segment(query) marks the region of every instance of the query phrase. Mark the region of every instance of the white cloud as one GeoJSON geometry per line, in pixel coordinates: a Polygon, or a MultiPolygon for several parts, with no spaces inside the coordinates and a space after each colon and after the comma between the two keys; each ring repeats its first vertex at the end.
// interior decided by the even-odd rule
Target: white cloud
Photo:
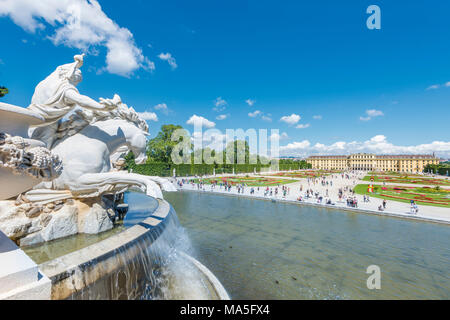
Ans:
{"type": "Polygon", "coordinates": [[[367,116],[361,116],[359,119],[362,121],[368,121],[375,117],[382,116],[384,116],[384,113],[382,111],[374,109],[370,109],[365,111],[367,116]]]}
{"type": "Polygon", "coordinates": [[[217,112],[221,112],[221,111],[225,110],[228,103],[223,99],[221,98],[223,97],[219,97],[215,99],[214,102],[215,107],[212,109],[217,112]]]}
{"type": "Polygon", "coordinates": [[[215,123],[210,121],[207,119],[201,116],[198,116],[194,114],[194,115],[190,117],[186,123],[190,125],[192,125],[196,127],[202,127],[211,128],[215,127],[215,123]]]}
{"type": "Polygon", "coordinates": [[[264,115],[260,118],[265,121],[270,122],[272,121],[272,118],[269,116],[264,115]]]}
{"type": "Polygon", "coordinates": [[[248,98],[245,102],[251,107],[254,105],[255,101],[256,100],[249,99],[248,98]]]}
{"type": "Polygon", "coordinates": [[[254,118],[261,114],[261,111],[260,110],[256,110],[253,112],[248,113],[248,116],[254,118]]]}
{"type": "Polygon", "coordinates": [[[166,61],[167,61],[170,66],[173,70],[177,68],[178,66],[174,57],[172,57],[171,53],[160,53],[158,56],[161,60],[166,61]]]}
{"type": "Polygon", "coordinates": [[[322,120],[322,115],[315,115],[314,114],[313,119],[318,120],[322,120]]]}
{"type": "Polygon", "coordinates": [[[425,89],[427,90],[434,90],[439,89],[443,87],[450,87],[450,81],[447,82],[443,84],[435,84],[430,86],[425,89]]]}
{"type": "Polygon", "coordinates": [[[191,141],[194,145],[194,149],[199,149],[208,147],[217,151],[223,150],[226,140],[226,135],[221,133],[218,129],[210,129],[204,132],[194,131],[191,138],[191,141]]]}
{"type": "Polygon", "coordinates": [[[339,141],[329,145],[318,143],[312,145],[307,139],[300,142],[296,142],[290,143],[284,146],[280,146],[280,155],[293,156],[308,156],[314,154],[331,154],[329,155],[338,154],[343,155],[353,153],[364,152],[380,154],[431,154],[435,152],[437,156],[449,158],[450,156],[450,142],[436,141],[426,144],[422,144],[410,146],[400,146],[390,143],[384,135],[376,135],[370,139],[362,142],[354,141],[349,142],[339,141]]]}
{"type": "Polygon", "coordinates": [[[218,120],[224,120],[229,116],[225,114],[222,114],[218,116],[215,118],[218,120]]]}
{"type": "Polygon", "coordinates": [[[150,121],[158,121],[158,119],[157,115],[153,112],[150,112],[147,111],[143,112],[138,112],[138,114],[143,120],[150,121]]]}
{"type": "Polygon", "coordinates": [[[440,85],[434,84],[436,85],[432,85],[426,88],[426,90],[434,90],[440,88],[440,85]]]}
{"type": "Polygon", "coordinates": [[[285,132],[284,131],[281,135],[277,133],[275,133],[271,134],[269,138],[270,138],[271,141],[274,140],[278,139],[279,141],[288,139],[289,137],[287,133],[285,132]]]}
{"type": "Polygon", "coordinates": [[[169,112],[169,110],[166,104],[164,103],[160,103],[162,104],[158,104],[153,107],[156,110],[160,110],[163,114],[167,115],[169,112]]]}
{"type": "Polygon", "coordinates": [[[374,109],[371,109],[366,111],[367,115],[371,117],[383,116],[384,115],[382,111],[374,109]]]}
{"type": "Polygon", "coordinates": [[[279,120],[286,123],[290,125],[296,124],[301,118],[302,117],[296,114],[292,114],[289,116],[284,116],[279,120]]]}
{"type": "Polygon", "coordinates": [[[121,27],[104,13],[98,1],[94,0],[2,0],[0,6],[0,16],[8,16],[18,25],[28,32],[32,33],[49,31],[46,37],[56,45],[64,45],[68,47],[75,48],[88,53],[99,46],[103,46],[107,49],[105,70],[111,73],[125,76],[129,76],[138,69],[154,70],[154,63],[144,56],[141,49],[136,46],[133,35],[128,29],[121,27]]]}
{"type": "Polygon", "coordinates": [[[309,122],[308,124],[299,124],[295,127],[298,129],[304,129],[310,127],[310,126],[309,122]]]}

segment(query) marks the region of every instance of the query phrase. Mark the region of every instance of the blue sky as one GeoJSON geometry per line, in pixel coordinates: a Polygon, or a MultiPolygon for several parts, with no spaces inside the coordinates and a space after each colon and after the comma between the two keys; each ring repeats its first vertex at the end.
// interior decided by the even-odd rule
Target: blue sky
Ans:
{"type": "Polygon", "coordinates": [[[429,153],[433,151],[444,157],[450,157],[450,82],[450,24],[448,20],[450,1],[290,1],[170,1],[100,1],[101,9],[95,8],[96,2],[84,0],[47,0],[38,2],[29,0],[0,0],[0,26],[2,33],[0,56],[0,83],[11,90],[1,101],[26,107],[29,103],[35,86],[59,65],[72,61],[73,55],[82,51],[87,53],[82,69],[84,80],[79,86],[80,92],[96,99],[118,93],[124,102],[141,112],[155,112],[159,121],[149,121],[150,132],[154,137],[162,124],[175,123],[192,130],[192,126],[185,123],[195,114],[215,123],[216,129],[236,128],[279,129],[284,138],[280,142],[283,154],[302,155],[313,153],[343,153],[355,151],[429,153]],[[366,26],[366,7],[376,3],[381,9],[381,30],[369,30],[366,26]],[[71,15],[77,16],[77,7],[82,9],[80,31],[71,23],[71,15]],[[224,110],[214,111],[215,101],[223,101],[224,110]],[[130,51],[130,59],[113,53],[130,51]],[[166,104],[169,112],[154,107],[159,104],[166,104]],[[290,117],[291,123],[279,120],[293,114],[301,117],[290,117]],[[112,24],[110,29],[105,28],[105,21],[112,24]],[[253,106],[246,103],[248,99],[254,101],[253,106]]]}

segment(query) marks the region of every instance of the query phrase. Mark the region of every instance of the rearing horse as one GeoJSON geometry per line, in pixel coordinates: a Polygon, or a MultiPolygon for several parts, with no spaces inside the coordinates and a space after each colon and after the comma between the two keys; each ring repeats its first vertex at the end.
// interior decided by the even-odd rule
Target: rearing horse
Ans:
{"type": "Polygon", "coordinates": [[[136,155],[136,163],[143,163],[146,159],[145,153],[148,133],[139,128],[136,124],[128,120],[115,118],[106,120],[98,121],[88,125],[76,134],[63,138],[55,143],[52,152],[60,157],[63,163],[63,171],[60,177],[50,182],[43,182],[27,193],[26,197],[32,201],[47,201],[71,197],[80,198],[94,197],[109,193],[120,192],[130,188],[136,188],[155,198],[163,198],[161,190],[168,191],[176,191],[175,187],[166,179],[153,176],[148,176],[120,171],[111,171],[111,156],[120,148],[126,147],[136,155]],[[72,196],[67,196],[67,192],[63,190],[69,190],[72,196]]]}

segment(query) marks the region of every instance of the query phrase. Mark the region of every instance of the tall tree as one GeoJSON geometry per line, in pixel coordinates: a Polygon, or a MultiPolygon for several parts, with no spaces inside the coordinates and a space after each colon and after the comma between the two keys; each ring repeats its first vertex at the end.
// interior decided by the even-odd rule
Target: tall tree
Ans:
{"type": "Polygon", "coordinates": [[[225,149],[224,156],[224,164],[238,164],[244,163],[248,164],[250,157],[249,145],[247,141],[243,140],[236,140],[228,143],[225,149]]]}
{"type": "Polygon", "coordinates": [[[171,156],[172,151],[175,146],[180,142],[178,141],[172,141],[172,134],[176,131],[174,130],[183,129],[182,126],[178,125],[168,124],[170,125],[163,125],[160,132],[158,134],[154,139],[149,140],[147,153],[148,157],[148,162],[156,162],[173,163],[171,156]]]}
{"type": "Polygon", "coordinates": [[[9,93],[9,91],[6,87],[2,86],[0,86],[0,97],[4,97],[3,96],[9,93]]]}

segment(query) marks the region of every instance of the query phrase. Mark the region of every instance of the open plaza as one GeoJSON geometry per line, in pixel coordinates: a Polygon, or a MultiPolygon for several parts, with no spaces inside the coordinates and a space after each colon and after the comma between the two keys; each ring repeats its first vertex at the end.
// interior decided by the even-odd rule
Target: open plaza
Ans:
{"type": "Polygon", "coordinates": [[[309,170],[290,171],[259,174],[249,174],[196,178],[177,178],[178,188],[184,190],[192,190],[266,199],[278,201],[289,201],[303,204],[336,207],[359,211],[446,223],[450,223],[450,177],[412,174],[398,174],[391,176],[381,172],[376,173],[365,171],[309,170]],[[275,176],[282,178],[278,180],[272,178],[275,176]],[[386,178],[392,176],[392,180],[386,178]]]}

